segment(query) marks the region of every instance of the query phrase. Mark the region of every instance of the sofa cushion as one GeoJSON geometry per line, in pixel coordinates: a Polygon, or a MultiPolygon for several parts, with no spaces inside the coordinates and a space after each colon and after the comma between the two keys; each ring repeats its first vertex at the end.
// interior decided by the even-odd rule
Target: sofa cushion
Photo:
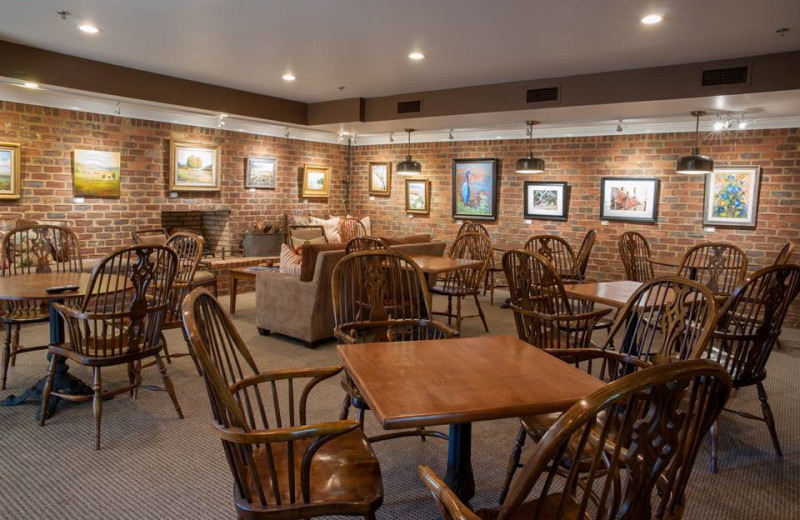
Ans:
{"type": "Polygon", "coordinates": [[[404,237],[388,238],[381,238],[390,246],[394,245],[411,244],[428,242],[432,241],[430,234],[421,234],[417,235],[412,235],[404,237]]]}
{"type": "Polygon", "coordinates": [[[308,282],[313,280],[314,273],[316,266],[317,259],[320,253],[324,251],[342,250],[346,248],[346,244],[340,243],[324,243],[320,244],[310,244],[303,247],[301,253],[302,258],[300,274],[300,281],[308,282]]]}
{"type": "Polygon", "coordinates": [[[301,272],[301,257],[291,248],[285,244],[282,244],[280,254],[280,263],[279,272],[295,276],[299,276],[301,272]]]}

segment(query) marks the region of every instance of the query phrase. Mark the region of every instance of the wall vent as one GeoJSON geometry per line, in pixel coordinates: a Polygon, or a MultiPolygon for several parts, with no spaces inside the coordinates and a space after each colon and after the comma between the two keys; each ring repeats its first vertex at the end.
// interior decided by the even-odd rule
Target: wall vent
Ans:
{"type": "Polygon", "coordinates": [[[743,66],[729,67],[723,68],[702,70],[702,87],[709,87],[735,85],[745,85],[749,83],[749,66],[743,66]]]}
{"type": "Polygon", "coordinates": [[[546,87],[542,88],[528,89],[526,98],[528,103],[556,102],[559,101],[559,87],[546,87]]]}
{"type": "Polygon", "coordinates": [[[402,101],[397,103],[397,114],[421,113],[421,100],[415,100],[411,101],[402,101]]]}

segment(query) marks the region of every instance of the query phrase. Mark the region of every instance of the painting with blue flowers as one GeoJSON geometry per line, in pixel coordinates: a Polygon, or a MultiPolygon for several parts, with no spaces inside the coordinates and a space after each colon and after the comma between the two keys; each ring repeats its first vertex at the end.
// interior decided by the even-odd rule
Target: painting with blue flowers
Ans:
{"type": "Polygon", "coordinates": [[[704,205],[703,226],[748,228],[755,229],[759,197],[760,171],[760,166],[716,166],[711,174],[706,175],[704,205]]]}
{"type": "Polygon", "coordinates": [[[497,216],[498,160],[494,158],[484,158],[480,159],[453,159],[453,166],[452,177],[453,187],[452,216],[456,219],[473,219],[496,220],[497,216]]]}

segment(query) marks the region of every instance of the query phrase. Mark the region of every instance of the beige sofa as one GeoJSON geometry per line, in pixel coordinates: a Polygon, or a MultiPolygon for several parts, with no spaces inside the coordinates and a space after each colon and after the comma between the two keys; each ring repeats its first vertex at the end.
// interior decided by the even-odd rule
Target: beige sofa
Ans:
{"type": "MultiPolygon", "coordinates": [[[[310,281],[301,281],[300,277],[277,272],[266,271],[257,273],[256,282],[256,324],[261,335],[277,333],[301,340],[308,347],[313,347],[316,342],[333,336],[334,321],[331,288],[331,279],[334,266],[345,255],[343,244],[341,249],[321,251],[316,259],[310,281]]],[[[393,245],[389,248],[408,255],[431,255],[442,256],[445,249],[445,242],[427,242],[393,245]]]]}

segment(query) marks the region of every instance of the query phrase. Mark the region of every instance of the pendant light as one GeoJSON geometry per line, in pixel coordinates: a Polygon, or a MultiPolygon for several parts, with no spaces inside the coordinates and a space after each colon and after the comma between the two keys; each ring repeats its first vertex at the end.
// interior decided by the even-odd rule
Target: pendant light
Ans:
{"type": "Polygon", "coordinates": [[[681,174],[694,175],[712,173],[714,166],[714,161],[709,157],[704,155],[700,155],[698,146],[699,140],[699,118],[707,113],[703,111],[692,111],[692,116],[696,117],[695,145],[691,155],[681,157],[678,161],[676,171],[681,174]]]}
{"type": "Polygon", "coordinates": [[[529,120],[525,122],[528,126],[529,142],[529,153],[527,157],[521,158],[516,161],[515,172],[527,174],[540,173],[545,170],[545,163],[543,159],[537,157],[533,157],[532,148],[532,144],[533,126],[540,123],[537,121],[529,120]]]}
{"type": "Polygon", "coordinates": [[[404,129],[408,134],[408,152],[404,161],[398,163],[396,173],[400,175],[415,175],[421,173],[421,163],[412,160],[410,144],[411,146],[411,134],[415,129],[404,129]]]}

